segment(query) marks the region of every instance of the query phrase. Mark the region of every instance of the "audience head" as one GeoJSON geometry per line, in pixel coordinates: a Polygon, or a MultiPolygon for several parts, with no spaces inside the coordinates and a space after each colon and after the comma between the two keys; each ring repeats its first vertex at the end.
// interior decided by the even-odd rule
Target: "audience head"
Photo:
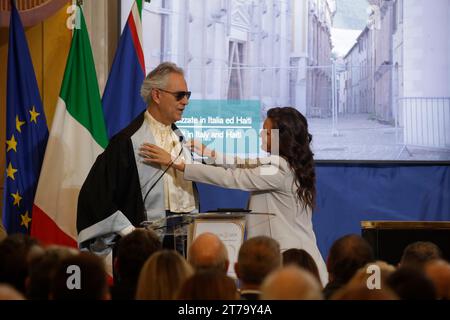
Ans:
{"type": "Polygon", "coordinates": [[[180,254],[175,251],[163,250],[152,255],[145,263],[141,271],[137,287],[136,296],[136,300],[171,300],[175,299],[181,286],[193,273],[193,269],[180,254]]]}
{"type": "Polygon", "coordinates": [[[222,272],[217,270],[208,270],[206,271],[201,271],[196,273],[192,276],[183,284],[178,296],[178,300],[237,300],[239,297],[234,280],[233,280],[222,272]]]}
{"type": "Polygon", "coordinates": [[[401,258],[400,265],[401,267],[416,268],[423,270],[424,265],[428,262],[433,260],[440,259],[442,256],[441,251],[438,246],[431,242],[426,242],[420,241],[409,244],[404,250],[401,258]]]}
{"type": "Polygon", "coordinates": [[[433,260],[425,265],[425,273],[428,278],[432,281],[435,287],[438,300],[439,299],[450,300],[450,265],[447,261],[441,260],[433,260]]]}
{"type": "Polygon", "coordinates": [[[242,281],[242,287],[251,285],[252,286],[259,287],[266,276],[275,269],[281,266],[281,258],[280,247],[277,241],[271,238],[264,236],[259,236],[247,240],[241,245],[238,256],[238,260],[235,265],[236,276],[242,281]]]}
{"type": "Polygon", "coordinates": [[[63,259],[77,254],[80,252],[73,248],[57,246],[50,246],[45,249],[43,254],[32,259],[30,263],[26,289],[27,298],[31,300],[48,300],[49,298],[51,281],[55,271],[63,259]]]}
{"type": "Polygon", "coordinates": [[[222,241],[215,234],[209,233],[203,233],[196,238],[189,249],[188,261],[196,271],[209,270],[213,269],[218,270],[226,274],[228,269],[229,264],[228,253],[226,248],[222,241]]]}
{"type": "Polygon", "coordinates": [[[321,284],[311,273],[303,269],[291,265],[275,271],[268,276],[264,281],[261,287],[261,299],[266,300],[323,300],[321,284]]]}
{"type": "Polygon", "coordinates": [[[119,282],[125,282],[132,285],[136,285],[141,269],[147,259],[154,253],[162,248],[162,245],[157,234],[152,231],[145,229],[137,229],[120,239],[118,246],[118,250],[116,260],[114,265],[119,282]]]}
{"type": "Polygon", "coordinates": [[[282,256],[283,262],[283,266],[287,266],[292,264],[302,268],[308,271],[321,283],[320,275],[318,269],[317,265],[312,257],[306,250],[293,248],[287,250],[283,252],[282,256]]]}
{"type": "Polygon", "coordinates": [[[413,268],[401,267],[389,276],[386,282],[389,287],[403,300],[432,300],[436,299],[436,291],[432,281],[425,276],[422,271],[418,270],[417,268],[413,268]]]}
{"type": "Polygon", "coordinates": [[[374,256],[373,251],[369,243],[360,236],[353,234],[351,235],[347,235],[335,241],[330,249],[327,264],[330,280],[332,282],[347,283],[356,272],[359,269],[368,263],[374,261],[374,256]]]}
{"type": "Polygon", "coordinates": [[[394,266],[390,265],[383,261],[376,261],[367,264],[363,267],[358,270],[352,278],[348,281],[348,286],[356,287],[362,285],[367,286],[368,279],[374,274],[370,267],[378,267],[380,274],[380,283],[381,287],[385,286],[387,279],[396,269],[394,266]]]}
{"type": "Polygon", "coordinates": [[[90,253],[82,252],[80,254],[63,259],[55,271],[52,281],[50,293],[51,300],[106,300],[110,299],[109,289],[107,282],[107,276],[103,262],[101,258],[90,253]]]}
{"type": "Polygon", "coordinates": [[[382,287],[379,289],[369,289],[366,284],[352,285],[348,284],[336,292],[331,298],[331,300],[399,300],[398,296],[388,287],[382,287]]]}
{"type": "Polygon", "coordinates": [[[10,300],[8,301],[17,300],[25,300],[25,298],[21,293],[11,286],[9,285],[4,284],[0,284],[0,301],[5,301],[10,300]]]}
{"type": "Polygon", "coordinates": [[[27,235],[21,234],[15,234],[9,236],[0,242],[0,283],[9,284],[21,293],[25,293],[25,283],[28,273],[29,262],[36,256],[42,254],[43,250],[36,240],[27,235]]]}

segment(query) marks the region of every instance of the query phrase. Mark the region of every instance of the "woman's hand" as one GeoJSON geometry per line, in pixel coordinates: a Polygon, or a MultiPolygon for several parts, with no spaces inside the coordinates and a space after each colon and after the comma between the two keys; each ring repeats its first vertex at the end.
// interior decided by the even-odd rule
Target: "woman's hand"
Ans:
{"type": "Polygon", "coordinates": [[[208,148],[198,140],[189,140],[186,144],[188,148],[190,148],[192,152],[194,152],[198,155],[202,157],[207,156],[205,157],[215,158],[215,151],[208,148]]]}
{"type": "Polygon", "coordinates": [[[151,164],[158,164],[166,166],[172,165],[176,170],[184,171],[185,165],[183,161],[178,162],[176,163],[174,162],[175,158],[163,149],[157,146],[152,144],[144,143],[139,150],[139,154],[143,159],[144,163],[151,164]]]}

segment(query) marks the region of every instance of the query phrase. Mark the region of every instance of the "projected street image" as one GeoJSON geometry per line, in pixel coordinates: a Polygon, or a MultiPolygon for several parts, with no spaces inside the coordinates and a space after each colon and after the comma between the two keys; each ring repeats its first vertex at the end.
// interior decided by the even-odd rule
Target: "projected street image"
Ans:
{"type": "MultiPolygon", "coordinates": [[[[450,161],[450,0],[369,0],[207,0],[153,0],[144,4],[143,15],[143,29],[153,31],[144,33],[144,51],[147,69],[151,69],[163,61],[173,61],[185,69],[188,86],[192,92],[191,105],[186,109],[185,116],[189,118],[190,107],[211,126],[236,127],[236,123],[213,123],[216,118],[224,120],[233,112],[244,118],[252,118],[252,128],[261,128],[267,111],[274,107],[293,106],[307,117],[313,137],[312,145],[316,160],[407,161],[450,161]],[[231,109],[208,107],[210,101],[242,101],[231,109]],[[254,104],[248,107],[248,102],[258,104],[259,112],[258,119],[254,118],[254,104]]],[[[196,126],[185,118],[180,126],[196,126]]]]}

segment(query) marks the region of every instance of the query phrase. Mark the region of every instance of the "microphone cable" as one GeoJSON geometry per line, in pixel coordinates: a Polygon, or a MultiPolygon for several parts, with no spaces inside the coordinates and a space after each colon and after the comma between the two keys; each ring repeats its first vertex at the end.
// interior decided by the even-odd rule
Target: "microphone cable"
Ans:
{"type": "Polygon", "coordinates": [[[183,151],[183,145],[181,144],[183,140],[183,137],[179,137],[181,148],[179,153],[176,157],[176,158],[171,161],[168,166],[164,171],[153,184],[149,189],[146,194],[143,201],[144,209],[146,212],[145,207],[145,202],[149,194],[156,185],[166,173],[172,166],[175,161],[180,157],[183,151]]]}

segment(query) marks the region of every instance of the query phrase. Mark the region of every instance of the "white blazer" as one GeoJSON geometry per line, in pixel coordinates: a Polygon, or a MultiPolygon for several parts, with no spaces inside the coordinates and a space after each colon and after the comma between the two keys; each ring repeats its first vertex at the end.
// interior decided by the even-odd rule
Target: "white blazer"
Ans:
{"type": "Polygon", "coordinates": [[[229,168],[195,163],[186,165],[184,175],[185,179],[219,186],[232,189],[239,189],[251,192],[248,208],[254,212],[275,214],[275,216],[249,215],[247,222],[247,238],[261,235],[270,236],[279,242],[282,251],[292,248],[303,249],[309,253],[316,262],[323,285],[325,286],[328,281],[328,275],[325,263],[318,249],[312,223],[312,212],[308,207],[306,210],[296,195],[295,174],[286,160],[278,156],[271,156],[254,168],[229,168]]]}

